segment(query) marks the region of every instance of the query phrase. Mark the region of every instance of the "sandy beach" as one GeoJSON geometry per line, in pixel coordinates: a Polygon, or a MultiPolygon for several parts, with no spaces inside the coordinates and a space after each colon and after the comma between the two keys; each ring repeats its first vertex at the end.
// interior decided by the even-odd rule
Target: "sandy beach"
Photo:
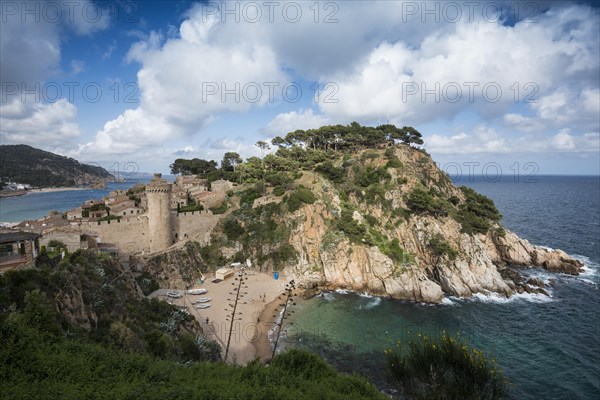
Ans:
{"type": "MultiPolygon", "coordinates": [[[[246,275],[248,283],[241,288],[243,296],[238,303],[232,331],[229,353],[226,361],[231,363],[244,364],[257,358],[265,360],[270,358],[272,350],[268,337],[268,332],[272,327],[278,314],[275,310],[282,301],[277,297],[284,292],[286,280],[280,273],[278,281],[274,279],[272,275],[249,270],[246,275]]],[[[224,354],[231,325],[227,319],[230,315],[235,294],[231,294],[239,282],[232,277],[224,281],[217,283],[207,281],[202,285],[197,285],[193,288],[203,288],[209,291],[203,295],[186,295],[181,299],[171,299],[164,296],[157,296],[166,299],[171,303],[177,305],[185,305],[190,312],[201,324],[208,338],[217,341],[222,345],[224,354]],[[211,306],[206,309],[195,309],[192,302],[201,297],[209,297],[211,306]]]]}
{"type": "Polygon", "coordinates": [[[48,188],[32,189],[27,191],[27,193],[43,193],[56,192],[67,191],[84,190],[88,190],[91,188],[87,187],[59,187],[55,188],[48,188]]]}

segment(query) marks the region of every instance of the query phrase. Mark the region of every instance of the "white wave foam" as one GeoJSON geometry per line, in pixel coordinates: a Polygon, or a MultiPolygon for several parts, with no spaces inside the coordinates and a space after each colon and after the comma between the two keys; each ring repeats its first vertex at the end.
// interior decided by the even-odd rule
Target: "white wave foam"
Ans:
{"type": "Polygon", "coordinates": [[[322,298],[327,301],[332,301],[336,300],[335,295],[331,292],[321,292],[320,294],[316,296],[318,298],[322,298]]]}
{"type": "Polygon", "coordinates": [[[339,289],[335,290],[336,293],[341,294],[348,294],[352,292],[351,290],[342,289],[339,289]]]}
{"type": "Polygon", "coordinates": [[[361,297],[366,298],[373,298],[374,296],[369,294],[365,292],[363,293],[361,293],[357,294],[361,297]]]}
{"type": "Polygon", "coordinates": [[[553,297],[542,294],[522,293],[513,294],[512,296],[508,298],[496,293],[490,293],[486,294],[480,293],[475,293],[471,298],[465,299],[471,301],[478,301],[486,303],[504,304],[509,303],[516,301],[526,301],[534,303],[546,303],[556,301],[553,297]]]}
{"type": "Polygon", "coordinates": [[[581,255],[572,255],[571,257],[583,263],[583,272],[579,276],[595,276],[599,275],[600,269],[600,265],[591,260],[589,257],[581,255]]]}
{"type": "Polygon", "coordinates": [[[381,300],[382,301],[380,297],[376,297],[362,308],[367,309],[371,309],[381,304],[381,300]]]}
{"type": "Polygon", "coordinates": [[[448,297],[446,297],[441,301],[441,305],[452,306],[458,305],[456,301],[448,297]]]}

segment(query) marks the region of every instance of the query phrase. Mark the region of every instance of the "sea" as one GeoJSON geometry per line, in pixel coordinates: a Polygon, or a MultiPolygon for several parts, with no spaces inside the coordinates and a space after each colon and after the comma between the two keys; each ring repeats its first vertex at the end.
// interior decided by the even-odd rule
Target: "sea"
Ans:
{"type": "Polygon", "coordinates": [[[398,340],[406,342],[420,332],[432,336],[440,336],[444,331],[461,337],[496,361],[509,381],[509,395],[511,399],[525,400],[552,399],[600,399],[600,178],[579,176],[539,176],[524,182],[509,176],[492,181],[483,177],[453,177],[454,184],[468,186],[493,199],[503,215],[503,225],[534,244],[561,249],[585,263],[585,273],[575,277],[549,273],[538,269],[523,270],[522,274],[538,276],[550,285],[550,296],[524,294],[508,298],[479,295],[469,299],[447,298],[442,305],[419,304],[382,298],[340,290],[321,294],[309,300],[295,299],[296,305],[290,308],[294,312],[284,321],[285,331],[284,347],[307,348],[318,353],[340,370],[365,376],[387,392],[392,394],[393,388],[386,377],[384,350],[395,346],[398,340]]]}
{"type": "MultiPolygon", "coordinates": [[[[420,332],[433,336],[446,332],[460,336],[495,360],[510,382],[509,393],[511,400],[548,399],[600,399],[600,178],[585,176],[540,176],[525,180],[507,176],[493,181],[480,177],[453,177],[454,184],[468,186],[493,199],[503,216],[502,224],[533,244],[562,249],[585,264],[585,272],[577,277],[549,273],[539,269],[522,270],[523,274],[538,276],[548,284],[551,297],[526,294],[507,298],[479,295],[469,299],[447,298],[442,305],[428,305],[373,297],[366,294],[342,291],[323,293],[309,300],[295,299],[291,316],[285,319],[286,334],[282,341],[282,348],[307,348],[320,354],[339,370],[366,376],[383,390],[390,392],[394,389],[386,378],[384,350],[394,346],[397,340],[407,341],[420,332]]],[[[77,206],[90,198],[98,199],[112,190],[129,188],[138,182],[147,183],[149,178],[129,179],[126,183],[110,182],[104,190],[84,190],[29,194],[19,197],[0,199],[0,222],[12,222],[42,217],[50,210],[64,211],[77,206]]]]}

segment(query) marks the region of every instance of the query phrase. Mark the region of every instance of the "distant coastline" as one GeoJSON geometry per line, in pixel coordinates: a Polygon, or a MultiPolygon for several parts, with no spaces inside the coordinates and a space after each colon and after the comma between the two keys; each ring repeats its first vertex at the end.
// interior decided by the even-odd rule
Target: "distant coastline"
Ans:
{"type": "Polygon", "coordinates": [[[41,193],[60,192],[65,191],[86,190],[93,189],[89,187],[53,187],[51,188],[46,188],[23,190],[0,190],[0,198],[4,198],[21,196],[26,195],[30,193],[41,193]]]}

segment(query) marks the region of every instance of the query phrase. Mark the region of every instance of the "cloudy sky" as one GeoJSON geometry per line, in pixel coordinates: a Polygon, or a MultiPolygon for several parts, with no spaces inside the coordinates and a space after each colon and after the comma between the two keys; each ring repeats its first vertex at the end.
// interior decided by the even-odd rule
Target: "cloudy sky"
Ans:
{"type": "Polygon", "coordinates": [[[600,14],[596,2],[521,2],[307,1],[273,2],[105,1],[1,1],[0,114],[0,140],[2,144],[23,143],[98,164],[113,170],[136,164],[140,171],[168,172],[168,166],[176,157],[219,159],[225,151],[237,151],[245,157],[260,153],[253,143],[295,130],[355,121],[369,125],[384,123],[413,126],[423,133],[426,148],[441,166],[452,173],[501,169],[504,174],[600,174],[600,14]]]}

